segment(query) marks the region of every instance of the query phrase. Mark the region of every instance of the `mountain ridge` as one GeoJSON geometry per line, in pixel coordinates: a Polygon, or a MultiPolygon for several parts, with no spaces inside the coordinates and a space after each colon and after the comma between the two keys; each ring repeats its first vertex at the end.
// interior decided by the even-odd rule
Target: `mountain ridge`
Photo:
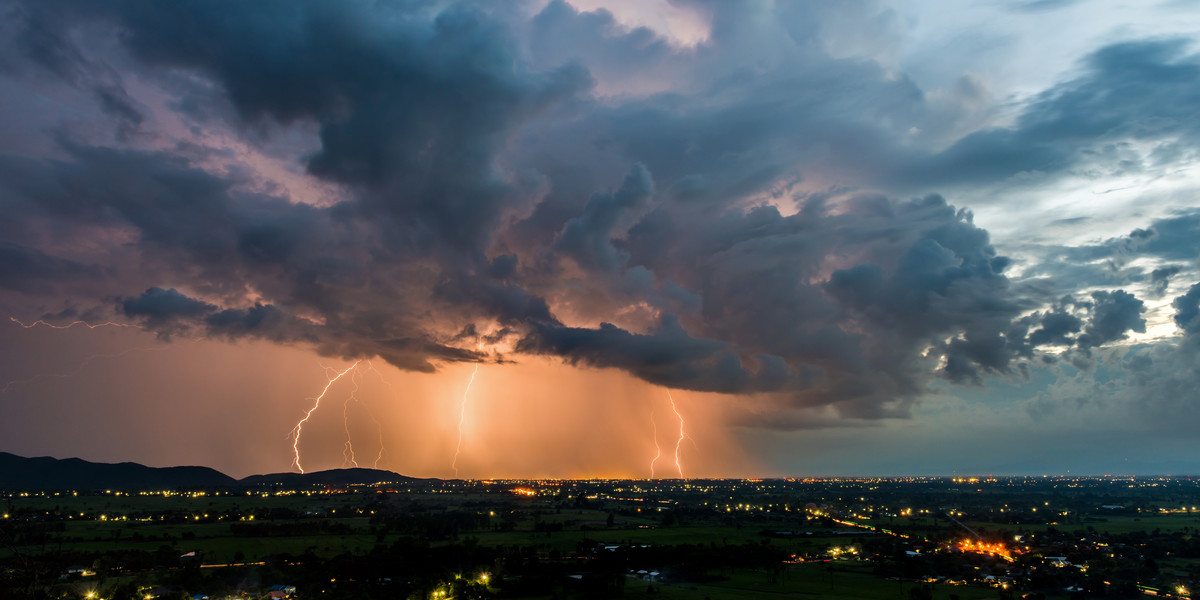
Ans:
{"type": "Polygon", "coordinates": [[[352,485],[385,482],[405,482],[430,481],[406,476],[391,471],[365,468],[334,469],[309,473],[275,473],[252,475],[239,480],[210,467],[191,466],[152,467],[133,462],[108,463],[88,461],[77,457],[61,459],[48,456],[25,457],[7,452],[0,452],[0,489],[50,490],[55,489],[88,490],[113,489],[171,489],[184,488],[245,487],[267,485],[307,486],[312,485],[352,485]]]}

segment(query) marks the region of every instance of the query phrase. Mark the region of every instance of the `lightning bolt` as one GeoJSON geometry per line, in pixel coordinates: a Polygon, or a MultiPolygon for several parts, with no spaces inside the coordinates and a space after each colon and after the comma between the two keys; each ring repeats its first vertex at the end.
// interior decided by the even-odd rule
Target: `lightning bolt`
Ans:
{"type": "Polygon", "coordinates": [[[679,420],[680,427],[679,432],[679,437],[676,443],[674,456],[676,466],[680,479],[685,479],[684,473],[680,461],[679,455],[682,442],[686,439],[690,439],[686,433],[684,419],[678,410],[674,400],[668,389],[667,394],[670,401],[672,410],[674,411],[679,420]]]}
{"type": "Polygon", "coordinates": [[[650,421],[652,426],[653,438],[657,453],[650,463],[651,479],[655,478],[655,463],[660,459],[662,452],[657,440],[657,429],[653,415],[653,409],[651,409],[650,416],[650,421]]]}
{"type": "Polygon", "coordinates": [[[69,329],[77,325],[82,325],[90,329],[112,326],[113,327],[130,327],[130,324],[110,322],[96,323],[89,323],[85,321],[79,320],[63,325],[58,325],[50,323],[40,319],[27,324],[13,317],[9,317],[11,321],[26,329],[30,329],[40,325],[55,329],[69,329]]]}
{"type": "Polygon", "coordinates": [[[353,389],[346,399],[343,404],[343,421],[346,438],[343,450],[343,465],[349,465],[358,468],[358,464],[352,442],[349,426],[349,407],[351,402],[358,402],[357,394],[359,389],[360,372],[356,371],[351,377],[351,381],[353,385],[353,389]]]}
{"type": "MultiPolygon", "coordinates": [[[[352,402],[362,407],[372,422],[376,426],[378,439],[379,449],[373,464],[373,468],[379,468],[379,464],[383,458],[385,450],[383,438],[383,430],[382,425],[374,415],[368,404],[364,403],[358,396],[363,375],[361,369],[354,372],[352,376],[353,389],[344,402],[343,407],[343,421],[346,440],[343,450],[343,465],[359,467],[352,441],[349,426],[349,407],[352,402]]],[[[376,374],[384,384],[394,391],[391,385],[374,366],[369,359],[366,363],[366,368],[376,374]]],[[[327,368],[327,373],[333,370],[327,368]]]]}
{"type": "Polygon", "coordinates": [[[294,457],[293,464],[302,474],[305,473],[300,461],[300,454],[298,446],[302,431],[302,427],[309,419],[312,413],[316,411],[325,395],[333,384],[345,375],[357,367],[360,361],[355,361],[351,366],[330,378],[321,392],[314,400],[314,404],[297,423],[288,435],[293,436],[293,449],[294,457]]]}
{"type": "Polygon", "coordinates": [[[479,369],[479,363],[476,363],[473,371],[464,390],[462,400],[460,406],[460,418],[458,428],[458,440],[452,465],[456,479],[458,476],[458,470],[456,464],[461,450],[461,446],[466,405],[470,388],[474,381],[479,369]]]}
{"type": "MultiPolygon", "coordinates": [[[[377,429],[379,448],[377,455],[373,464],[373,468],[379,469],[379,464],[384,457],[385,451],[383,436],[383,429],[381,424],[367,405],[363,404],[371,421],[376,425],[377,429]]],[[[370,371],[374,372],[383,384],[387,386],[394,396],[396,393],[391,383],[385,379],[380,371],[376,369],[371,361],[367,361],[367,366],[370,371]]]]}
{"type": "Polygon", "coordinates": [[[373,463],[373,468],[378,469],[380,463],[384,456],[385,450],[381,423],[376,419],[372,412],[368,409],[368,415],[377,428],[379,448],[377,455],[373,463]]]}

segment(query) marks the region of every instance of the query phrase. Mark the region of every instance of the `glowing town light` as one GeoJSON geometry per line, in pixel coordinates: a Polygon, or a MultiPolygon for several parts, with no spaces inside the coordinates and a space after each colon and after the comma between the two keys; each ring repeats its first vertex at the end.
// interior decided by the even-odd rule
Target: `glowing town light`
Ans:
{"type": "Polygon", "coordinates": [[[456,478],[458,475],[457,462],[461,449],[461,445],[463,434],[463,427],[465,419],[465,415],[466,405],[470,389],[474,381],[479,369],[479,363],[476,363],[466,386],[464,390],[460,407],[460,418],[458,426],[458,439],[452,465],[456,478]]]}
{"type": "Polygon", "coordinates": [[[338,373],[328,381],[321,393],[315,398],[313,406],[308,410],[303,418],[298,421],[296,425],[289,434],[293,437],[293,448],[294,456],[293,465],[298,469],[301,474],[305,473],[300,461],[300,454],[298,446],[302,431],[303,424],[307,422],[315,410],[320,407],[320,402],[333,384],[345,375],[356,368],[360,361],[355,361],[350,367],[338,373]]]}
{"type": "Polygon", "coordinates": [[[657,440],[657,430],[653,415],[653,410],[650,411],[650,421],[652,426],[653,438],[657,453],[655,457],[651,460],[650,464],[651,478],[655,478],[655,465],[661,456],[661,448],[657,440]]]}
{"type": "Polygon", "coordinates": [[[680,434],[675,447],[675,462],[677,470],[681,479],[685,479],[679,456],[680,448],[683,441],[688,437],[685,431],[685,425],[683,417],[678,410],[672,395],[668,389],[667,394],[671,404],[672,409],[679,419],[680,425],[680,434]]]}

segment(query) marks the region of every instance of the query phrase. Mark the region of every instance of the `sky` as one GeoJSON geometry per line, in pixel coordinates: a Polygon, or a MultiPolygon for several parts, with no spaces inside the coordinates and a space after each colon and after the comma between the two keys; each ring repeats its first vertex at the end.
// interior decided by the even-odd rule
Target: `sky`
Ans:
{"type": "Polygon", "coordinates": [[[423,477],[736,477],[994,474],[1200,474],[1200,124],[1200,12],[1186,0],[753,1],[659,0],[476,2],[406,0],[0,1],[0,452],[153,465],[207,465],[232,475],[363,466],[423,477]]]}

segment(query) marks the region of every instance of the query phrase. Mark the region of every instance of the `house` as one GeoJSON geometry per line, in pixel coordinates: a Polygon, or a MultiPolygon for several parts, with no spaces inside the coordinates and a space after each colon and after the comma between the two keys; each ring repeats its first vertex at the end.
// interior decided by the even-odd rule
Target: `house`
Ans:
{"type": "Polygon", "coordinates": [[[268,588],[267,596],[273,599],[277,599],[282,600],[290,597],[296,593],[296,587],[292,585],[274,585],[268,588]]]}

